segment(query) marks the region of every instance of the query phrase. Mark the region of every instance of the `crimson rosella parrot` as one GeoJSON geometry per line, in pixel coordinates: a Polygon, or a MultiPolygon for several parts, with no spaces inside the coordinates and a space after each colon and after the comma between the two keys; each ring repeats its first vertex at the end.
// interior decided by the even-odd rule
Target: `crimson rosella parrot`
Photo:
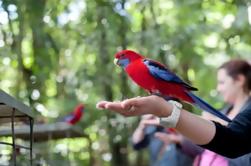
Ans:
{"type": "Polygon", "coordinates": [[[66,122],[72,125],[76,124],[81,118],[84,112],[85,107],[84,106],[83,104],[80,104],[75,107],[73,112],[69,115],[64,118],[64,122],[66,122]]]}
{"type": "Polygon", "coordinates": [[[191,104],[198,106],[202,109],[226,121],[232,121],[223,114],[214,108],[191,92],[198,89],[193,87],[181,79],[175,74],[166,68],[165,66],[158,62],[148,59],[141,55],[133,51],[129,50],[123,50],[115,54],[114,63],[122,67],[128,75],[134,82],[147,91],[152,94],[156,94],[166,99],[174,98],[180,100],[182,100],[191,104]]]}

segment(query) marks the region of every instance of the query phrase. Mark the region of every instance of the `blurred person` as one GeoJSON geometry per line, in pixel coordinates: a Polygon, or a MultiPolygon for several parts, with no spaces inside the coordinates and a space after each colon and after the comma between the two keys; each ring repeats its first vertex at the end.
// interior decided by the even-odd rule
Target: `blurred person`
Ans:
{"type": "Polygon", "coordinates": [[[184,164],[188,166],[193,164],[193,158],[188,155],[180,150],[179,146],[175,142],[169,143],[165,140],[163,141],[154,136],[156,132],[158,132],[162,133],[164,135],[175,135],[175,131],[171,129],[167,129],[161,126],[157,125],[146,125],[147,121],[156,118],[154,115],[148,114],[147,115],[143,115],[139,124],[135,130],[132,136],[132,143],[135,150],[140,150],[146,148],[148,148],[149,152],[150,162],[149,166],[183,166],[184,164]]]}

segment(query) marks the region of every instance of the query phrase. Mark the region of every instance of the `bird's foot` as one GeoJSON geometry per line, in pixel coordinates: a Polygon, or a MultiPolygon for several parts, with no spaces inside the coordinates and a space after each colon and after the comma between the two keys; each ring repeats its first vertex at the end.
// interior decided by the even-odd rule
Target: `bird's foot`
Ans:
{"type": "Polygon", "coordinates": [[[167,101],[171,100],[179,102],[181,101],[177,98],[170,96],[165,96],[159,93],[151,93],[151,95],[155,95],[161,97],[167,101]]]}

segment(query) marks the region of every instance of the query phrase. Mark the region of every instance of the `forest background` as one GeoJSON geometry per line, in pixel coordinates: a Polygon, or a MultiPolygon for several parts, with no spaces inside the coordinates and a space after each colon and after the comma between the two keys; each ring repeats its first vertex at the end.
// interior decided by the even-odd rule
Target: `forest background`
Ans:
{"type": "MultiPolygon", "coordinates": [[[[89,139],[82,138],[51,141],[41,144],[35,144],[35,150],[38,154],[34,160],[42,165],[73,165],[140,166],[147,165],[148,159],[147,152],[139,153],[133,151],[130,142],[130,137],[139,119],[135,118],[127,118],[105,111],[95,109],[96,102],[103,99],[110,100],[119,100],[135,96],[148,95],[129,80],[122,70],[113,64],[114,53],[122,49],[132,49],[152,59],[158,60],[165,64],[185,80],[199,89],[197,94],[217,108],[221,108],[223,104],[216,91],[216,70],[219,65],[231,58],[243,58],[251,60],[251,2],[243,0],[141,0],[0,0],[0,88],[30,106],[36,118],[36,122],[54,123],[57,118],[71,112],[76,104],[84,103],[87,107],[83,118],[77,125],[88,135],[89,139]]],[[[11,149],[1,149],[0,153],[11,153],[11,149]]],[[[18,163],[28,163],[22,157],[18,163]]],[[[7,159],[0,157],[2,163],[7,159]]],[[[199,109],[194,111],[199,113],[199,109]]]]}

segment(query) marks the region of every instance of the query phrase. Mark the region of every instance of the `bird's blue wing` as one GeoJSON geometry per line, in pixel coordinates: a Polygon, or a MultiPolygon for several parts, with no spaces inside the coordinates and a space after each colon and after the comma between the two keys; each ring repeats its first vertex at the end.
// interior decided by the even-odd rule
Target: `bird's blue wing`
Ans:
{"type": "Polygon", "coordinates": [[[72,114],[65,116],[63,121],[66,122],[71,121],[74,117],[74,115],[72,114]]]}
{"type": "Polygon", "coordinates": [[[145,64],[149,71],[151,75],[158,79],[160,79],[166,81],[181,84],[186,86],[184,87],[186,87],[191,90],[197,90],[197,89],[193,87],[186,83],[178,77],[178,76],[171,72],[165,67],[157,62],[148,59],[144,59],[143,63],[145,64]]]}
{"type": "Polygon", "coordinates": [[[179,83],[183,83],[183,81],[178,77],[174,74],[169,71],[168,69],[153,61],[145,59],[144,62],[144,63],[147,67],[152,76],[153,76],[158,79],[161,79],[167,81],[179,83]]]}

